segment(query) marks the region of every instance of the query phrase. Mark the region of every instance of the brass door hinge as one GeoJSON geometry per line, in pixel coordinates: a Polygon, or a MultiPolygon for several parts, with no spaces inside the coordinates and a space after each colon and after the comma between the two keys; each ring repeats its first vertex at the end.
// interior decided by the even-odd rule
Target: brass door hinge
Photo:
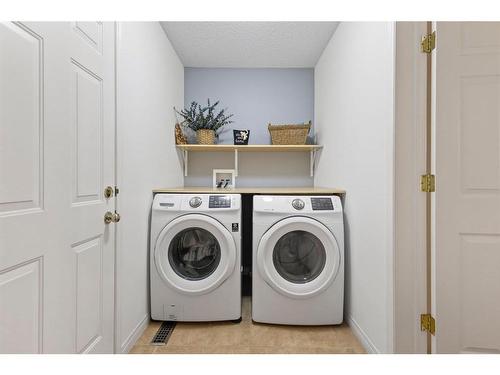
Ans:
{"type": "Polygon", "coordinates": [[[422,192],[435,192],[435,175],[431,174],[427,173],[429,174],[422,175],[420,181],[420,188],[422,192]]]}
{"type": "Polygon", "coordinates": [[[434,319],[431,314],[421,314],[420,317],[420,323],[421,331],[429,332],[433,335],[435,335],[436,324],[434,319]]]}
{"type": "Polygon", "coordinates": [[[435,49],[436,41],[436,35],[435,31],[430,34],[425,35],[422,37],[421,46],[421,52],[426,53],[430,53],[435,49]]]}

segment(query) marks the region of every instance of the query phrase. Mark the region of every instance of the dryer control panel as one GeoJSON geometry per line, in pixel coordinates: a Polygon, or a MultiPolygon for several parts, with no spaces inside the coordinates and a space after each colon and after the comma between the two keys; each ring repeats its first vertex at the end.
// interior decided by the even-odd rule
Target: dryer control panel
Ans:
{"type": "Polygon", "coordinates": [[[281,213],[287,213],[297,215],[305,215],[312,214],[326,217],[330,215],[342,217],[342,204],[339,196],[332,195],[314,196],[291,196],[279,195],[275,196],[261,195],[254,195],[253,200],[253,206],[254,212],[281,213]]]}
{"type": "Polygon", "coordinates": [[[241,206],[241,196],[238,194],[156,194],[153,201],[152,210],[157,211],[186,212],[208,212],[217,210],[217,212],[224,211],[233,211],[240,210],[241,206]]]}
{"type": "Polygon", "coordinates": [[[334,210],[334,208],[333,203],[331,198],[327,198],[321,197],[319,198],[313,197],[312,196],[311,201],[312,210],[316,211],[317,210],[334,210]]]}
{"type": "Polygon", "coordinates": [[[231,206],[231,198],[230,196],[220,195],[210,195],[209,198],[209,208],[230,208],[231,206]]]}

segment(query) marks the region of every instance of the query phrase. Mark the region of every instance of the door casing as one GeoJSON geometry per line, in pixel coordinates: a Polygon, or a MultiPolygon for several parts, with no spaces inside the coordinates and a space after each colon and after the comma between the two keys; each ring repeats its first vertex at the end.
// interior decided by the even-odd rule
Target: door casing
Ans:
{"type": "Polygon", "coordinates": [[[394,292],[394,353],[427,353],[427,335],[420,331],[420,314],[426,311],[427,305],[426,258],[426,195],[419,191],[419,177],[426,172],[427,154],[427,130],[426,119],[427,97],[427,74],[426,55],[421,53],[420,48],[421,37],[427,32],[427,22],[396,22],[395,132],[395,211],[394,292]]]}

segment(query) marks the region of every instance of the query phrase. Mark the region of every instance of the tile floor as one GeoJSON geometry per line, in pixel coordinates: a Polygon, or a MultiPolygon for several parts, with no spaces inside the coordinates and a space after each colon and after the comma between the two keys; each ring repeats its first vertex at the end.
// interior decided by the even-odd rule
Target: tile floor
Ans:
{"type": "Polygon", "coordinates": [[[346,324],[338,326],[285,326],[253,323],[251,319],[251,301],[249,297],[244,297],[242,308],[242,322],[238,324],[230,322],[202,323],[177,323],[167,345],[158,346],[149,344],[162,322],[151,322],[147,329],[130,352],[136,354],[254,354],[278,354],[282,353],[299,354],[309,354],[316,353],[320,354],[337,353],[343,354],[354,353],[365,353],[364,349],[346,324]]]}

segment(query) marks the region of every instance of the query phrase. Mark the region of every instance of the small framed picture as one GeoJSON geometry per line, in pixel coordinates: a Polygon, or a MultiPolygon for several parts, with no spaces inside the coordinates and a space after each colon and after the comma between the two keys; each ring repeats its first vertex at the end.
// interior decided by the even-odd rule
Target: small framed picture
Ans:
{"type": "Polygon", "coordinates": [[[234,145],[248,145],[250,130],[244,129],[246,130],[238,130],[234,129],[233,132],[234,141],[234,145]]]}
{"type": "Polygon", "coordinates": [[[235,188],[235,169],[213,169],[213,187],[220,189],[231,189],[235,188]]]}

